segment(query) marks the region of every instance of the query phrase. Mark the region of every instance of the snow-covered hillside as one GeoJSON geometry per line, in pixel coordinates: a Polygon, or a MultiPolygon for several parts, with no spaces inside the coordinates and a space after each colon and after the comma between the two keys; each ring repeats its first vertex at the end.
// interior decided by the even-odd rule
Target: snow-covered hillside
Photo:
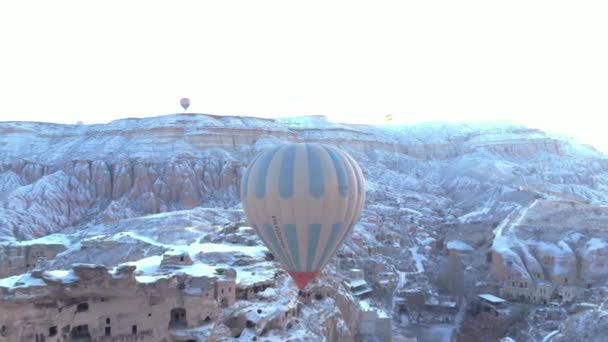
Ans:
{"type": "MultiPolygon", "coordinates": [[[[492,263],[503,261],[530,278],[548,256],[556,259],[552,269],[543,270],[553,279],[573,272],[594,283],[603,281],[608,271],[604,263],[608,242],[593,229],[602,229],[604,206],[608,205],[608,157],[570,139],[546,134],[538,130],[503,124],[424,124],[408,126],[375,126],[335,123],[322,116],[276,119],[188,114],[178,114],[142,119],[124,119],[101,125],[66,125],[24,122],[0,122],[0,263],[1,287],[16,288],[20,282],[42,285],[69,275],[73,263],[102,264],[113,274],[120,265],[136,267],[133,280],[144,285],[184,276],[212,276],[217,268],[230,267],[237,269],[237,284],[246,284],[248,278],[271,282],[277,271],[277,264],[264,259],[265,251],[257,238],[244,231],[231,232],[229,227],[244,221],[238,193],[240,178],[247,164],[260,151],[288,141],[314,141],[336,145],[348,151],[361,165],[367,181],[367,200],[361,220],[329,268],[322,283],[338,284],[349,268],[364,268],[367,280],[374,283],[374,296],[361,303],[346,294],[304,309],[303,315],[320,320],[319,327],[306,326],[306,322],[297,323],[298,334],[315,331],[316,336],[348,336],[362,319],[353,312],[378,309],[378,320],[397,314],[397,298],[413,288],[423,288],[437,297],[448,256],[457,253],[466,267],[467,293],[491,279],[486,254],[495,253],[492,263]],[[193,262],[174,272],[162,270],[159,264],[184,252],[197,256],[193,262]],[[42,265],[50,271],[42,278],[32,278],[27,271],[42,265]],[[534,228],[543,225],[555,230],[555,234],[541,234],[534,228]],[[42,249],[46,248],[51,260],[38,260],[42,249]],[[567,206],[564,210],[547,209],[556,203],[567,206]]],[[[456,325],[440,327],[448,335],[455,331],[456,325]]],[[[294,336],[273,331],[267,336],[294,336]]],[[[272,293],[283,293],[286,288],[272,288],[272,293]]],[[[236,306],[246,311],[251,303],[236,306]]]]}
{"type": "Polygon", "coordinates": [[[522,186],[540,191],[550,191],[593,202],[608,203],[608,159],[590,148],[534,130],[506,125],[431,124],[408,126],[371,126],[334,123],[321,116],[271,120],[251,117],[229,117],[189,114],[180,114],[141,119],[122,119],[103,125],[66,125],[24,122],[0,122],[0,211],[0,239],[8,240],[33,238],[92,220],[98,222],[138,216],[144,214],[191,208],[199,205],[229,207],[238,205],[238,189],[241,172],[252,157],[265,148],[287,141],[319,141],[338,145],[350,151],[361,164],[370,183],[371,198],[385,196],[388,186],[403,197],[422,197],[445,209],[447,203],[461,223],[484,220],[505,214],[520,200],[513,192],[522,186]]]}

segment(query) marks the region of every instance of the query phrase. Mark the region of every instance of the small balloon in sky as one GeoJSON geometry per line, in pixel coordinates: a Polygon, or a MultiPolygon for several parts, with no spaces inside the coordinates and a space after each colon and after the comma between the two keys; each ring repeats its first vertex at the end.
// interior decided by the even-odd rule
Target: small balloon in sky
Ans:
{"type": "Polygon", "coordinates": [[[344,151],[333,146],[314,143],[290,143],[264,151],[252,161],[243,176],[241,183],[241,198],[248,221],[253,227],[262,241],[292,277],[301,290],[311,281],[316,278],[351,232],[353,227],[358,220],[365,201],[365,180],[361,169],[355,160],[344,151]]]}
{"type": "Polygon", "coordinates": [[[180,101],[180,105],[182,106],[184,110],[187,110],[190,105],[190,99],[188,98],[182,98],[180,101]]]}

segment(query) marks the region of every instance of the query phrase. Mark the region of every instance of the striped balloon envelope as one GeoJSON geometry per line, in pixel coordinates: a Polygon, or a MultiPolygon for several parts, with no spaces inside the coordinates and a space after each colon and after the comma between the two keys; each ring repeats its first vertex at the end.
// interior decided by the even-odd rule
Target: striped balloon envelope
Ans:
{"type": "Polygon", "coordinates": [[[267,247],[293,278],[300,290],[313,280],[331,259],[339,247],[348,236],[359,217],[365,201],[365,180],[361,169],[355,160],[345,152],[333,146],[314,143],[290,143],[267,150],[258,155],[250,164],[244,174],[241,183],[241,197],[245,213],[250,224],[267,247]]]}

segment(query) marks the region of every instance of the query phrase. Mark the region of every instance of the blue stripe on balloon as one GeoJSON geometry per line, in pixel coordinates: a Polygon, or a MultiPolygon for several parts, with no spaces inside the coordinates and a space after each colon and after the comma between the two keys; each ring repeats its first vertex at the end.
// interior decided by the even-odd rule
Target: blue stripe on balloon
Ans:
{"type": "Polygon", "coordinates": [[[249,178],[252,170],[257,160],[260,156],[259,153],[252,161],[249,165],[249,166],[246,170],[245,174],[242,180],[242,185],[241,183],[243,197],[246,197],[248,193],[249,183],[249,178]]]}
{"type": "Polygon", "coordinates": [[[294,192],[294,177],[295,165],[296,145],[290,145],[285,151],[282,158],[281,163],[279,183],[279,193],[282,198],[287,199],[292,197],[294,192]]]}
{"type": "Polygon", "coordinates": [[[263,224],[263,227],[267,236],[270,238],[270,244],[272,247],[272,252],[276,253],[275,257],[285,266],[288,267],[290,264],[285,252],[278,240],[278,238],[273,229],[272,225],[268,224],[263,224]]]}
{"type": "Polygon", "coordinates": [[[340,157],[334,150],[324,146],[323,147],[327,152],[332,160],[335,169],[338,182],[338,187],[339,193],[342,197],[346,197],[348,190],[348,183],[345,170],[342,164],[342,161],[340,157]]]}
{"type": "Polygon", "coordinates": [[[294,261],[295,270],[302,270],[302,267],[300,261],[298,241],[297,233],[295,224],[284,224],[284,230],[286,234],[286,238],[289,249],[294,261]]]}
{"type": "Polygon", "coordinates": [[[326,246],[324,248],[323,253],[320,260],[319,268],[324,265],[326,264],[328,258],[331,257],[330,252],[331,251],[335,241],[337,238],[341,230],[342,223],[336,223],[332,225],[329,238],[328,238],[326,246]]]}
{"type": "Polygon", "coordinates": [[[266,187],[268,170],[271,162],[276,153],[280,148],[282,146],[278,146],[264,154],[260,158],[260,164],[258,172],[256,176],[256,183],[255,181],[256,189],[256,198],[260,199],[264,197],[266,193],[266,187]]]}
{"type": "Polygon", "coordinates": [[[320,238],[320,234],[322,226],[321,224],[309,224],[308,235],[308,245],[307,260],[307,264],[306,271],[314,271],[313,265],[317,250],[320,238]]]}
{"type": "Polygon", "coordinates": [[[321,165],[321,157],[319,151],[313,145],[307,144],[306,147],[308,163],[309,192],[312,197],[319,198],[323,195],[324,191],[324,178],[323,171],[321,165]]]}
{"type": "Polygon", "coordinates": [[[256,232],[258,237],[260,237],[260,240],[261,238],[263,242],[264,240],[261,236],[260,232],[257,225],[253,224],[252,226],[256,232]]]}
{"type": "Polygon", "coordinates": [[[346,159],[351,166],[353,170],[354,175],[357,182],[357,189],[358,189],[357,193],[360,194],[361,194],[362,190],[361,178],[359,172],[357,171],[356,162],[352,157],[347,157],[346,159]]]}
{"type": "MultiPolygon", "coordinates": [[[[258,236],[266,246],[273,254],[273,255],[278,253],[278,251],[276,251],[275,244],[269,243],[270,241],[264,238],[262,233],[261,233],[259,228],[257,225],[253,225],[253,227],[256,231],[258,236]],[[271,250],[271,248],[273,249],[275,250],[271,250]]],[[[282,262],[281,257],[277,255],[274,256],[278,259],[278,260],[282,262]]],[[[264,228],[266,228],[265,225],[264,228]]]]}

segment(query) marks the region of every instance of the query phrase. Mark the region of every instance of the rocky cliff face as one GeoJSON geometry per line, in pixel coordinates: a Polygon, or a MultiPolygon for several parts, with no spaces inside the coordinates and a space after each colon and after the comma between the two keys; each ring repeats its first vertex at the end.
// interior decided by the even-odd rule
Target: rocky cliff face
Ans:
{"type": "Polygon", "coordinates": [[[153,160],[127,159],[113,163],[101,160],[73,161],[59,165],[45,166],[36,163],[19,161],[10,165],[10,169],[4,173],[4,194],[0,211],[0,236],[27,239],[56,232],[66,227],[83,223],[91,219],[109,221],[148,214],[195,207],[202,204],[213,207],[234,205],[238,197],[237,190],[243,164],[231,159],[206,157],[202,158],[182,157],[162,162],[153,160]]]}
{"type": "Polygon", "coordinates": [[[219,117],[207,115],[170,115],[156,118],[119,120],[105,125],[67,125],[12,122],[0,123],[0,238],[5,240],[34,238],[89,221],[109,221],[153,213],[204,206],[230,207],[238,204],[238,192],[241,173],[253,155],[265,148],[284,141],[319,141],[339,145],[351,151],[364,167],[372,183],[388,184],[398,180],[400,189],[426,192],[435,195],[464,190],[468,195],[473,186],[475,194],[488,193],[489,184],[541,179],[550,185],[546,188],[593,200],[605,201],[607,197],[604,191],[608,162],[594,150],[546,135],[539,131],[516,127],[477,127],[462,125],[384,127],[338,124],[319,117],[274,120],[244,117],[219,117]],[[538,170],[545,163],[543,159],[566,161],[574,168],[582,167],[581,159],[593,161],[593,170],[569,173],[538,170]],[[520,162],[537,159],[539,166],[520,162]],[[483,157],[493,158],[484,163],[483,157]]]}
{"type": "Polygon", "coordinates": [[[558,200],[538,200],[518,214],[514,222],[507,222],[495,239],[493,249],[493,266],[505,281],[510,276],[514,279],[522,279],[529,282],[548,281],[554,284],[568,285],[577,284],[587,286],[604,284],[608,278],[608,236],[605,230],[605,225],[608,220],[608,212],[606,207],[578,202],[558,200]]]}

